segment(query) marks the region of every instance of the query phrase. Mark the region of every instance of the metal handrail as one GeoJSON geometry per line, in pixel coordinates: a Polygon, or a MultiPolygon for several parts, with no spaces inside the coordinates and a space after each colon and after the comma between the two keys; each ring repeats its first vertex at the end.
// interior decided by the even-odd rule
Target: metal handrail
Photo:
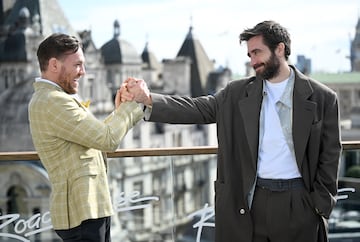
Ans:
{"type": "MultiPolygon", "coordinates": [[[[128,157],[133,157],[156,156],[165,156],[188,155],[215,154],[217,154],[217,146],[196,146],[192,147],[181,147],[159,148],[145,148],[123,149],[119,149],[114,152],[108,152],[107,155],[109,158],[128,157]]],[[[0,161],[28,161],[39,160],[38,152],[32,151],[17,151],[15,152],[0,152],[0,161]]],[[[343,141],[342,144],[343,150],[347,150],[360,149],[360,141],[343,141]]]]}

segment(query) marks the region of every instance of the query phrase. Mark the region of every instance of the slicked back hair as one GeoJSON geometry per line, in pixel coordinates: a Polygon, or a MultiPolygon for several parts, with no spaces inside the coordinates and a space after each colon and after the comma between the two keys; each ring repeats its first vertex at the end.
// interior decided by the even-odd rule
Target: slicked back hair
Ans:
{"type": "Polygon", "coordinates": [[[38,48],[37,52],[37,56],[41,72],[42,71],[46,71],[48,63],[51,58],[62,59],[65,55],[70,54],[77,52],[79,48],[82,48],[82,44],[73,36],[65,34],[60,33],[56,33],[51,35],[41,42],[38,48]]]}

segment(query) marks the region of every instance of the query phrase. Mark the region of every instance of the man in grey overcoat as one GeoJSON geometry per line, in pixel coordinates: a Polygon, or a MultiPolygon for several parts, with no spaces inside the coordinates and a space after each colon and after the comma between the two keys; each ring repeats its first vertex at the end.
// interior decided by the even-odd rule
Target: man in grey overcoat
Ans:
{"type": "Polygon", "coordinates": [[[321,83],[306,76],[287,62],[290,52],[290,36],[286,29],[274,21],[265,21],[258,24],[253,28],[244,30],[240,35],[240,42],[246,41],[251,65],[257,75],[230,82],[216,94],[191,98],[150,93],[142,79],[128,78],[121,87],[122,101],[134,100],[145,104],[145,116],[149,121],[179,124],[217,124],[218,146],[217,178],[215,182],[215,232],[216,242],[312,242],[327,241],[327,221],[336,202],[339,160],[342,148],[340,138],[339,113],[337,94],[321,83]]]}

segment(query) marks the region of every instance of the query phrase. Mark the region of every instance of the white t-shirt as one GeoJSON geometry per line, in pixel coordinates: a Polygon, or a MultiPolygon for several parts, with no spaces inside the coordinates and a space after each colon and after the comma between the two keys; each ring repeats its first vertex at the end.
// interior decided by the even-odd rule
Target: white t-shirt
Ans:
{"type": "Polygon", "coordinates": [[[276,104],[280,99],[286,87],[288,80],[284,81],[279,83],[271,83],[266,81],[265,85],[266,99],[264,103],[264,132],[259,151],[258,172],[258,176],[262,178],[277,179],[289,179],[298,177],[302,177],[298,169],[294,155],[289,148],[282,130],[281,124],[277,110],[276,104]]]}

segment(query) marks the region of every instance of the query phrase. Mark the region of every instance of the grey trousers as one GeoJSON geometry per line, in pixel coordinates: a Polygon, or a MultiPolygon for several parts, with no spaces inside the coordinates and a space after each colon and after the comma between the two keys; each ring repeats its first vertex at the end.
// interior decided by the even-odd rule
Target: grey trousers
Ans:
{"type": "Polygon", "coordinates": [[[251,210],[254,228],[253,242],[317,242],[320,223],[320,217],[311,206],[309,193],[303,188],[297,188],[284,191],[272,191],[266,188],[257,186],[255,192],[253,203],[251,210]]]}

